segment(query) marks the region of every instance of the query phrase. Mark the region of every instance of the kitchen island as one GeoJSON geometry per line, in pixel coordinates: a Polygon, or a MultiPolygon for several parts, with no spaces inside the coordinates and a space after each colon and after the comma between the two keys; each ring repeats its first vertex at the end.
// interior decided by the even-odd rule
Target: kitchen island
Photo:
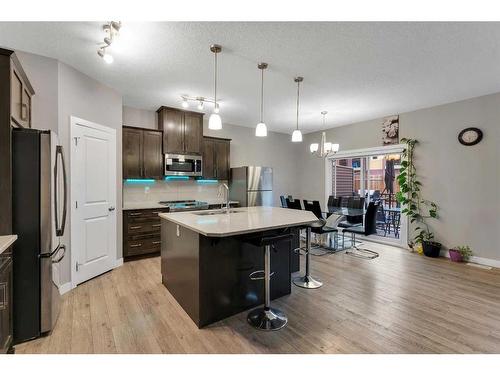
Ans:
{"type": "Polygon", "coordinates": [[[256,275],[255,271],[264,270],[264,249],[252,245],[249,240],[257,236],[284,233],[293,233],[295,240],[279,243],[271,252],[271,268],[274,273],[271,280],[271,300],[291,293],[291,255],[294,248],[298,247],[298,228],[318,219],[311,212],[273,207],[246,207],[236,209],[170,213],[158,214],[161,218],[161,262],[162,282],[185,311],[200,328],[263,303],[264,299],[264,284],[262,280],[251,280],[251,274],[256,275]]]}

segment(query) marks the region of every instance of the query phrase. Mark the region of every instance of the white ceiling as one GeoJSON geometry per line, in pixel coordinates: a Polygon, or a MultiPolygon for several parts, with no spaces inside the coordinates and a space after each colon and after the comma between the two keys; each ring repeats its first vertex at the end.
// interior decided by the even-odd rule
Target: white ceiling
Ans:
{"type": "Polygon", "coordinates": [[[213,56],[208,46],[215,42],[224,46],[219,61],[219,93],[223,122],[254,127],[259,117],[260,76],[256,63],[263,61],[269,64],[265,79],[265,120],[270,130],[290,133],[295,125],[296,84],[292,81],[295,75],[305,76],[302,88],[300,126],[306,133],[322,129],[320,111],[328,110],[327,128],[456,101],[500,91],[500,23],[345,23],[335,22],[313,23],[271,22],[253,23],[193,22],[132,23],[124,22],[119,42],[110,49],[116,60],[109,66],[96,55],[97,46],[104,36],[100,23],[88,22],[0,23],[0,45],[55,58],[122,92],[124,105],[155,110],[161,105],[180,106],[180,94],[213,97],[213,56]]]}

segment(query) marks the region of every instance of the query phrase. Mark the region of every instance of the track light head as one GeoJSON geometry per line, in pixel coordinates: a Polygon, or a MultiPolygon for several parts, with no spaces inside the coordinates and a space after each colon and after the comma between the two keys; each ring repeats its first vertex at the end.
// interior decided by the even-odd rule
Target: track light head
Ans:
{"type": "Polygon", "coordinates": [[[110,24],[112,28],[116,30],[116,32],[119,32],[120,29],[122,25],[121,26],[121,21],[111,21],[110,24]]]}

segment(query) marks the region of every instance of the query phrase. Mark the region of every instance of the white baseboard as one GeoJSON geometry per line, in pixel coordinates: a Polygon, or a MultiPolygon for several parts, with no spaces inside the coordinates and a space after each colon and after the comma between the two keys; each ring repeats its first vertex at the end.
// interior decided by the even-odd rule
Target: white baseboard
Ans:
{"type": "Polygon", "coordinates": [[[59,286],[59,291],[60,295],[62,295],[68,292],[73,289],[72,283],[70,282],[68,282],[59,286]]]}
{"type": "Polygon", "coordinates": [[[123,258],[118,258],[120,259],[115,260],[113,267],[114,268],[116,268],[122,266],[124,261],[123,258]]]}
{"type": "MultiPolygon", "coordinates": [[[[474,256],[470,256],[468,263],[476,263],[482,265],[490,266],[491,267],[500,268],[500,260],[493,259],[474,256]]],[[[449,258],[449,254],[448,250],[441,250],[440,255],[444,257],[449,258]]]]}

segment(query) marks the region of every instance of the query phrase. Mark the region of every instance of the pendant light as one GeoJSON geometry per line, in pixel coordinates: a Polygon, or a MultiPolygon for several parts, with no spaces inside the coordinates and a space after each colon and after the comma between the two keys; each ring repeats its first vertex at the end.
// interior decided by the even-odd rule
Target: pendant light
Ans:
{"type": "Polygon", "coordinates": [[[260,121],[257,125],[256,127],[255,134],[257,137],[266,137],[267,135],[267,127],[263,120],[263,109],[264,81],[264,70],[268,67],[268,63],[259,63],[257,68],[261,70],[261,93],[260,114],[260,121]]]}
{"type": "Polygon", "coordinates": [[[221,52],[222,48],[220,45],[214,44],[210,46],[210,50],[214,53],[215,62],[214,69],[214,112],[210,115],[209,120],[208,128],[212,130],[218,130],[222,129],[222,123],[221,118],[219,114],[219,110],[217,102],[217,54],[221,52]]]}
{"type": "Polygon", "coordinates": [[[292,142],[302,142],[302,134],[300,130],[299,129],[299,106],[300,88],[300,84],[303,80],[303,77],[298,76],[294,80],[297,84],[297,98],[296,119],[296,129],[293,131],[292,136],[292,142]]]}

